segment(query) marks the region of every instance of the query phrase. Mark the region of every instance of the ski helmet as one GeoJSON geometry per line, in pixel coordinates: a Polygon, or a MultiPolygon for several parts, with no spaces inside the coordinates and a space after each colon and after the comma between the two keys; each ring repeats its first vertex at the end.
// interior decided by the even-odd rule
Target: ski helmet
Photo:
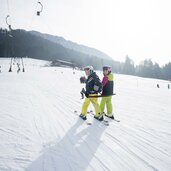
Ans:
{"type": "Polygon", "coordinates": [[[106,70],[111,72],[112,70],[111,66],[109,66],[105,65],[104,67],[103,65],[103,71],[106,70]]]}
{"type": "Polygon", "coordinates": [[[92,73],[94,69],[93,66],[86,66],[85,68],[84,66],[84,70],[90,70],[92,73]]]}

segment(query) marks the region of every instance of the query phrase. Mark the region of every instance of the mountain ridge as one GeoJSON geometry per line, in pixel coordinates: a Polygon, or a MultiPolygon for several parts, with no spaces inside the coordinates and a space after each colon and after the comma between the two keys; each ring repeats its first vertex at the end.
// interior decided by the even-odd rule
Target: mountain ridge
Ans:
{"type": "Polygon", "coordinates": [[[14,30],[10,33],[6,30],[0,29],[0,56],[3,57],[23,57],[27,56],[33,58],[52,61],[57,60],[62,60],[76,64],[77,67],[82,67],[88,65],[93,65],[95,69],[99,69],[106,63],[111,63],[115,61],[111,59],[105,59],[98,57],[100,56],[95,56],[84,53],[71,48],[66,47],[56,42],[56,43],[47,39],[42,36],[36,35],[32,33],[29,31],[17,29],[18,30],[14,30]],[[12,34],[13,38],[8,35],[12,34]],[[4,31],[6,31],[5,35],[4,31]]]}
{"type": "Polygon", "coordinates": [[[40,36],[55,43],[61,44],[61,45],[70,49],[73,50],[86,54],[92,56],[94,56],[104,59],[112,60],[112,58],[105,53],[97,49],[87,46],[80,44],[77,43],[69,40],[67,40],[63,37],[55,35],[47,34],[48,33],[43,33],[36,31],[30,31],[31,34],[32,32],[32,34],[40,36]]]}

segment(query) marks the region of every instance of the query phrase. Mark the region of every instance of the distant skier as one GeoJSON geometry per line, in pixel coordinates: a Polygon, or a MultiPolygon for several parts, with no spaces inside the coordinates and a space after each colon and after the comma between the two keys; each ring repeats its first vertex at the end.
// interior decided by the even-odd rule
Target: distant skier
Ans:
{"type": "Polygon", "coordinates": [[[107,113],[106,116],[111,117],[109,118],[114,119],[113,112],[112,102],[113,88],[113,75],[112,70],[110,66],[104,66],[103,68],[103,72],[104,76],[102,81],[103,87],[102,96],[105,96],[103,97],[102,97],[100,105],[101,111],[103,113],[104,113],[105,105],[107,109],[107,113]]]}
{"type": "Polygon", "coordinates": [[[170,84],[168,84],[168,89],[170,89],[170,84]]]}
{"type": "Polygon", "coordinates": [[[157,88],[160,88],[159,84],[157,84],[157,88]]]}
{"type": "Polygon", "coordinates": [[[1,65],[0,67],[0,74],[1,72],[1,65]]]}
{"type": "Polygon", "coordinates": [[[82,93],[83,91],[86,97],[84,102],[82,106],[82,111],[80,115],[80,117],[84,120],[88,119],[86,118],[88,106],[89,106],[90,102],[92,103],[95,109],[95,114],[94,118],[100,120],[98,121],[102,121],[103,120],[103,116],[100,110],[100,107],[98,103],[98,99],[96,98],[92,98],[88,96],[98,96],[96,95],[102,91],[102,84],[99,78],[95,72],[94,71],[93,67],[92,66],[88,66],[84,68],[84,70],[88,78],[87,79],[85,82],[86,84],[86,90],[84,90],[83,88],[82,93]]]}

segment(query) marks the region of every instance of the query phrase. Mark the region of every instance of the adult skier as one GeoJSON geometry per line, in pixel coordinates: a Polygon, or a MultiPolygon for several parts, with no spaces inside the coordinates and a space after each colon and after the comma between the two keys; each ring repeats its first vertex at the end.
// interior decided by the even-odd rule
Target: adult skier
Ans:
{"type": "Polygon", "coordinates": [[[109,66],[104,66],[103,69],[103,74],[104,76],[102,81],[103,87],[102,96],[103,96],[101,100],[100,107],[102,113],[104,113],[105,105],[107,109],[107,114],[104,114],[108,117],[112,119],[114,119],[112,106],[112,102],[113,88],[113,83],[114,85],[113,81],[114,75],[113,77],[112,68],[109,66]]]}
{"type": "Polygon", "coordinates": [[[94,118],[100,121],[104,120],[103,119],[103,114],[101,112],[100,107],[98,103],[98,99],[96,98],[92,98],[88,96],[95,96],[102,91],[102,84],[99,78],[95,72],[92,66],[88,66],[84,68],[85,73],[88,78],[87,78],[85,82],[86,84],[86,90],[84,90],[83,88],[82,93],[84,93],[86,97],[84,102],[82,106],[82,110],[80,116],[83,120],[85,120],[87,119],[86,114],[87,116],[87,110],[90,103],[90,101],[93,105],[95,109],[95,114],[94,118]]]}

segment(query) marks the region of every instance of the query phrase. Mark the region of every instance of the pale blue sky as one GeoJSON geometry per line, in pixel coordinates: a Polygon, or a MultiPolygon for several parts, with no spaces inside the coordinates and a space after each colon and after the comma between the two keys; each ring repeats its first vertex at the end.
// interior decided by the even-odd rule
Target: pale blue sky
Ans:
{"type": "Polygon", "coordinates": [[[0,27],[7,27],[5,23],[5,18],[10,12],[10,20],[11,24],[14,29],[20,28],[28,30],[34,30],[60,36],[72,41],[96,48],[106,53],[115,60],[124,61],[126,55],[128,54],[137,64],[142,60],[146,58],[150,58],[162,65],[170,61],[171,61],[171,0],[40,0],[45,8],[39,17],[35,14],[36,12],[37,0],[0,0],[0,27]],[[8,11],[7,2],[9,2],[9,9],[8,11]]]}

